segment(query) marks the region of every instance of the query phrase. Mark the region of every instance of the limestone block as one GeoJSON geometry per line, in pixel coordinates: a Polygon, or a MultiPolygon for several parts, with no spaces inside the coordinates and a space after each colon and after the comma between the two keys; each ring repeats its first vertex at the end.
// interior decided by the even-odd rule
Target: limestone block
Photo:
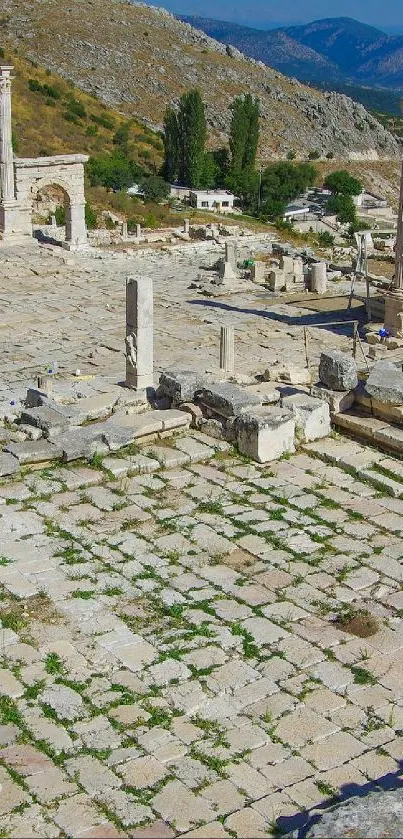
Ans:
{"type": "Polygon", "coordinates": [[[319,369],[319,375],[320,381],[332,390],[341,391],[347,391],[356,387],[358,383],[357,370],[356,363],[354,359],[343,352],[336,350],[326,350],[321,353],[319,369]]]}
{"type": "Polygon", "coordinates": [[[246,413],[237,418],[236,425],[237,444],[241,453],[260,463],[264,463],[277,459],[286,452],[294,453],[295,417],[287,408],[280,408],[274,407],[263,413],[246,413]]]}
{"type": "Polygon", "coordinates": [[[96,452],[103,453],[107,453],[108,449],[102,438],[103,436],[104,424],[98,423],[93,427],[77,428],[66,433],[60,432],[58,439],[58,444],[63,451],[62,458],[65,463],[83,457],[90,457],[96,452]]]}
{"type": "Polygon", "coordinates": [[[47,461],[57,460],[62,454],[62,448],[46,440],[41,439],[37,441],[28,441],[17,443],[11,443],[6,446],[4,451],[8,452],[16,458],[20,464],[31,463],[37,463],[47,461]]]}
{"type": "Polygon", "coordinates": [[[47,436],[53,430],[59,430],[64,429],[71,425],[70,412],[67,407],[62,409],[60,405],[57,409],[48,405],[42,405],[42,406],[23,411],[21,417],[21,422],[40,428],[47,436]]]}
{"type": "Polygon", "coordinates": [[[195,394],[203,388],[206,384],[206,379],[201,375],[193,371],[181,370],[172,370],[161,373],[159,381],[159,388],[162,394],[170,398],[175,406],[185,402],[193,402],[195,394]]]}
{"type": "Polygon", "coordinates": [[[220,269],[219,273],[219,277],[217,281],[217,285],[225,285],[232,286],[237,279],[233,266],[230,262],[224,261],[220,269]]]}
{"type": "Polygon", "coordinates": [[[284,273],[289,274],[293,274],[294,272],[294,261],[292,256],[288,256],[283,254],[280,259],[280,269],[284,271],[284,273]]]}
{"type": "Polygon", "coordinates": [[[8,476],[18,471],[19,467],[19,460],[10,453],[0,452],[0,477],[8,476]]]}
{"type": "Polygon", "coordinates": [[[300,368],[292,364],[287,365],[276,362],[271,367],[266,369],[263,375],[264,381],[269,381],[284,382],[289,384],[298,385],[311,384],[311,378],[308,368],[300,368]]]}
{"type": "Polygon", "coordinates": [[[236,416],[242,412],[254,406],[261,405],[261,401],[260,397],[228,382],[223,382],[209,386],[201,391],[199,402],[203,405],[207,407],[213,412],[225,417],[229,417],[236,416]]]}
{"type": "Polygon", "coordinates": [[[286,279],[286,275],[284,271],[280,269],[275,269],[269,273],[269,277],[268,284],[271,291],[281,291],[285,287],[286,279]]]}
{"type": "Polygon", "coordinates": [[[397,365],[389,361],[379,361],[374,366],[367,380],[366,387],[368,394],[379,402],[394,405],[403,405],[403,376],[401,364],[397,365]]]}
{"type": "Polygon", "coordinates": [[[322,400],[328,402],[331,413],[342,413],[350,409],[354,403],[356,393],[354,390],[344,391],[336,391],[327,389],[320,381],[311,387],[311,395],[314,397],[322,400]]]}
{"type": "Polygon", "coordinates": [[[283,407],[289,408],[295,417],[296,425],[296,432],[298,439],[304,443],[320,439],[329,435],[331,429],[330,418],[329,404],[326,402],[303,393],[299,393],[288,396],[282,398],[281,403],[283,407]]]}
{"type": "Polygon", "coordinates": [[[251,269],[251,278],[254,282],[259,283],[264,283],[265,279],[266,267],[266,263],[262,261],[256,260],[253,265],[251,269]]]}

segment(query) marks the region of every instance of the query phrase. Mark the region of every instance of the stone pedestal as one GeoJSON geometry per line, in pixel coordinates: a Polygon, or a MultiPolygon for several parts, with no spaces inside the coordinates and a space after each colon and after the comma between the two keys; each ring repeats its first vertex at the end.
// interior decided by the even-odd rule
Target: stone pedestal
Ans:
{"type": "Polygon", "coordinates": [[[325,262],[319,262],[317,263],[313,263],[310,270],[311,284],[311,291],[316,293],[321,294],[325,293],[327,289],[327,267],[325,262]]]}
{"type": "Polygon", "coordinates": [[[141,278],[128,276],[126,286],[126,386],[136,390],[142,390],[153,386],[153,288],[152,279],[147,277],[141,278]]]}
{"type": "Polygon", "coordinates": [[[234,374],[234,326],[221,326],[220,343],[220,370],[228,374],[234,374]]]}
{"type": "Polygon", "coordinates": [[[229,261],[225,261],[222,266],[219,273],[219,278],[216,284],[231,287],[237,282],[237,277],[233,268],[229,261]]]}
{"type": "Polygon", "coordinates": [[[395,337],[403,338],[403,289],[397,288],[385,294],[385,319],[384,324],[389,334],[395,337]]]}
{"type": "Polygon", "coordinates": [[[225,242],[225,262],[230,264],[234,272],[236,272],[237,266],[237,250],[235,242],[225,242]]]}

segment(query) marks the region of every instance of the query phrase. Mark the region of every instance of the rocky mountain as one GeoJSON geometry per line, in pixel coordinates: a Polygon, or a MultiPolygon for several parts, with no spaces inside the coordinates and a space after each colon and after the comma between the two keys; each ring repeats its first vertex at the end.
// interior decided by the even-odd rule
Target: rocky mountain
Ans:
{"type": "Polygon", "coordinates": [[[380,30],[349,18],[332,18],[315,21],[306,25],[281,28],[267,31],[257,30],[227,22],[192,16],[182,18],[223,43],[232,44],[247,54],[286,73],[307,81],[334,82],[351,82],[403,90],[403,36],[386,34],[380,30]]]}
{"type": "Polygon", "coordinates": [[[235,95],[250,92],[261,100],[261,156],[263,160],[284,157],[291,151],[302,158],[313,152],[321,157],[333,155],[340,160],[368,160],[395,158],[398,154],[397,142],[365,109],[345,96],[311,89],[252,58],[248,58],[235,48],[222,44],[162,9],[118,0],[68,0],[61,11],[59,0],[37,0],[29,5],[23,0],[3,0],[0,21],[4,44],[63,77],[128,116],[136,117],[150,127],[161,128],[165,108],[170,103],[176,103],[183,91],[199,86],[205,101],[212,144],[221,144],[227,141],[230,116],[229,105],[235,95]]]}

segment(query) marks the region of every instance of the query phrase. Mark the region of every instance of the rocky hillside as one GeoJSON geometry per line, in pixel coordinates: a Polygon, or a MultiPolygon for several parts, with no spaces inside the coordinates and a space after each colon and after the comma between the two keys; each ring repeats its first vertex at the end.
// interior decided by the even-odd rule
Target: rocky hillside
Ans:
{"type": "Polygon", "coordinates": [[[195,86],[200,87],[207,106],[209,126],[213,144],[226,142],[229,121],[228,107],[234,95],[249,91],[260,98],[262,107],[261,155],[263,159],[283,157],[291,150],[301,157],[316,151],[322,158],[329,154],[345,160],[392,158],[398,155],[397,142],[364,108],[344,96],[313,90],[214,40],[163,10],[119,0],[71,0],[61,8],[59,0],[37,0],[29,4],[24,0],[3,0],[0,21],[4,41],[33,60],[68,79],[86,92],[97,95],[100,100],[128,115],[137,117],[153,128],[160,128],[166,104],[176,102],[183,91],[195,86]]]}
{"type": "MultiPolygon", "coordinates": [[[[66,80],[9,49],[3,50],[0,60],[14,65],[13,98],[12,116],[13,120],[13,139],[14,151],[18,156],[25,157],[81,152],[91,155],[101,155],[115,150],[114,138],[116,134],[128,122],[122,114],[104,104],[98,99],[73,86],[66,80]]],[[[160,137],[134,119],[129,126],[127,141],[130,157],[146,171],[153,171],[160,166],[162,158],[162,143],[160,137]]]]}

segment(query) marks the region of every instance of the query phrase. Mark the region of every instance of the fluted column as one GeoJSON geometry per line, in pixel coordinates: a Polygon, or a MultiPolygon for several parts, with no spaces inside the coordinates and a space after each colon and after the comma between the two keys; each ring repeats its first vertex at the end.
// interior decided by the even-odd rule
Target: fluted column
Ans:
{"type": "Polygon", "coordinates": [[[402,291],[403,293],[403,162],[402,165],[402,171],[401,178],[398,215],[397,234],[396,242],[395,265],[394,287],[402,291]]]}
{"type": "Polygon", "coordinates": [[[220,370],[228,374],[234,374],[234,326],[221,326],[220,343],[220,370]]]}
{"type": "Polygon", "coordinates": [[[15,199],[14,166],[14,159],[12,145],[11,102],[11,76],[12,66],[4,65],[0,67],[0,182],[1,198],[2,202],[11,201],[15,199]]]}

